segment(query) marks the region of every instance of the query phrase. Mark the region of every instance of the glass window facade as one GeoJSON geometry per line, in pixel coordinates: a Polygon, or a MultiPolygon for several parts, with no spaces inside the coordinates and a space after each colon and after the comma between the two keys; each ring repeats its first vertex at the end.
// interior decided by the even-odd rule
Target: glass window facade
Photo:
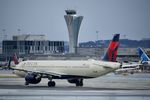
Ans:
{"type": "Polygon", "coordinates": [[[22,41],[24,40],[18,41],[10,40],[6,40],[4,41],[3,42],[3,54],[11,55],[15,53],[20,54],[40,54],[38,53],[43,54],[59,53],[64,53],[64,41],[47,41],[49,40],[41,41],[22,41]]]}

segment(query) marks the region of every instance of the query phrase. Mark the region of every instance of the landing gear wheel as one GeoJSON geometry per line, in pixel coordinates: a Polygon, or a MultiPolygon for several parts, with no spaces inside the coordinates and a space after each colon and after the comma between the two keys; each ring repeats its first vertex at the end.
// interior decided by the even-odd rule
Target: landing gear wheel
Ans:
{"type": "Polygon", "coordinates": [[[78,82],[74,83],[77,85],[75,86],[79,86],[82,87],[83,85],[83,79],[79,80],[78,81],[78,82]]]}
{"type": "Polygon", "coordinates": [[[134,74],[134,72],[131,72],[131,74],[134,74]]]}
{"type": "Polygon", "coordinates": [[[77,88],[79,86],[83,87],[81,86],[83,86],[83,83],[76,83],[77,88]]]}
{"type": "Polygon", "coordinates": [[[55,87],[56,84],[55,81],[49,81],[48,84],[49,87],[55,87]]]}

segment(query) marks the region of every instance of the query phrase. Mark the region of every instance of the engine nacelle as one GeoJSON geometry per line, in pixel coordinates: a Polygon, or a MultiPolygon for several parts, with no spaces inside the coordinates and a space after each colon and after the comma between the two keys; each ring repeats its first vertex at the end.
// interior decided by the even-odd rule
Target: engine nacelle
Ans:
{"type": "Polygon", "coordinates": [[[71,83],[79,83],[79,80],[77,79],[68,79],[68,82],[71,83]]]}
{"type": "Polygon", "coordinates": [[[34,73],[28,73],[25,77],[25,81],[31,84],[36,84],[40,82],[41,80],[41,75],[34,73]]]}

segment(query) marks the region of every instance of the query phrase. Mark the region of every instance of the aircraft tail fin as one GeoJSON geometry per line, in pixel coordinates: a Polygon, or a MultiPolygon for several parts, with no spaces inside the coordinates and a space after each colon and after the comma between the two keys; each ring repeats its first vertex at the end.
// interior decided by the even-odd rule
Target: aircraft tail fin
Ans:
{"type": "Polygon", "coordinates": [[[138,48],[138,52],[140,59],[141,57],[141,62],[143,63],[145,61],[149,61],[150,59],[142,48],[138,48]]]}
{"type": "Polygon", "coordinates": [[[103,61],[107,61],[116,62],[116,60],[118,52],[119,40],[120,34],[115,34],[112,40],[113,41],[110,41],[109,45],[106,52],[105,53],[104,57],[102,59],[103,61]]]}
{"type": "Polygon", "coordinates": [[[14,63],[15,65],[19,64],[19,63],[16,53],[14,53],[13,58],[14,63]]]}

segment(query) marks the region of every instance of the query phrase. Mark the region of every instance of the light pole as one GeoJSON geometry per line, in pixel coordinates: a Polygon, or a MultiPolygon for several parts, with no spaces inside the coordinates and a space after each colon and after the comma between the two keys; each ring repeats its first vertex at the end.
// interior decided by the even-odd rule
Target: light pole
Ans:
{"type": "Polygon", "coordinates": [[[96,46],[98,49],[98,35],[99,31],[96,31],[96,42],[97,40],[96,46]]]}
{"type": "Polygon", "coordinates": [[[6,40],[7,38],[6,29],[2,29],[3,33],[3,40],[6,40]]]}
{"type": "Polygon", "coordinates": [[[126,39],[126,35],[124,33],[123,37],[124,35],[124,39],[126,39]]]}
{"type": "MultiPolygon", "coordinates": [[[[20,45],[17,39],[17,52],[20,56],[21,49],[20,51],[21,47],[20,49],[20,45]],[[18,47],[19,45],[19,49],[18,47]]],[[[20,35],[21,29],[19,28],[16,30],[18,31],[18,35],[20,35]]],[[[15,50],[15,52],[16,52],[16,51],[15,50]]]]}
{"type": "MultiPolygon", "coordinates": [[[[6,29],[2,29],[3,33],[2,37],[2,41],[0,42],[4,43],[2,42],[7,39],[7,34],[5,33],[6,31],[6,29]]],[[[3,50],[5,50],[1,52],[5,52],[6,58],[7,60],[7,53],[8,55],[7,46],[6,44],[3,50]]],[[[1,44],[1,47],[3,47],[3,44],[1,44]]]]}
{"type": "Polygon", "coordinates": [[[17,29],[18,33],[18,35],[20,35],[21,29],[17,29]]]}

